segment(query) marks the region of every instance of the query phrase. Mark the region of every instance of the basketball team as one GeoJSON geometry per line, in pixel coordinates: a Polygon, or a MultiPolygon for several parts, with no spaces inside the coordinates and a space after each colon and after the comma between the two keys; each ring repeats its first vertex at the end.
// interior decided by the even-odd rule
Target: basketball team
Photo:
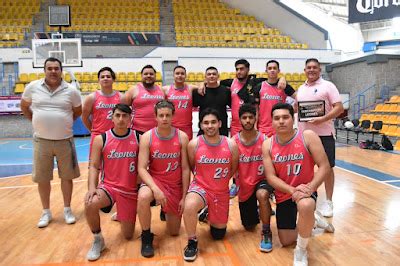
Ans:
{"type": "Polygon", "coordinates": [[[196,230],[199,213],[202,220],[209,223],[211,237],[216,240],[224,239],[227,229],[230,198],[238,196],[241,221],[246,230],[253,231],[261,219],[261,239],[258,248],[263,252],[271,252],[273,248],[270,218],[275,212],[271,208],[270,199],[276,201],[276,221],[280,243],[284,246],[295,244],[293,265],[308,265],[307,246],[314,228],[318,227],[333,234],[335,228],[324,217],[333,217],[332,197],[334,185],[335,147],[333,120],[342,113],[343,107],[339,93],[335,85],[321,77],[320,63],[314,58],[306,59],[305,66],[306,81],[296,92],[283,78],[279,78],[279,62],[271,60],[266,63],[267,80],[250,75],[250,63],[243,58],[235,62],[236,79],[220,80],[217,68],[209,66],[205,72],[205,82],[197,85],[186,83],[186,68],[177,65],[174,70],[174,84],[162,87],[155,85],[156,71],[151,65],[145,65],[141,71],[142,81],[129,89],[124,95],[112,88],[117,76],[109,66],[98,70],[99,90],[85,97],[83,104],[78,89],[63,80],[61,62],[55,58],[48,58],[44,65],[45,78],[29,83],[22,96],[21,107],[24,115],[32,121],[34,136],[34,157],[32,177],[37,184],[43,211],[37,227],[44,228],[51,222],[50,195],[54,161],[56,157],[64,202],[64,219],[67,224],[73,224],[76,220],[70,208],[74,179],[80,176],[73,138],[72,123],[81,115],[83,124],[91,131],[88,188],[84,201],[87,223],[94,237],[93,243],[86,256],[90,262],[99,259],[105,246],[100,224],[100,211],[108,213],[116,204],[116,212],[111,217],[120,223],[122,235],[127,239],[132,239],[137,215],[141,226],[141,254],[145,257],[154,257],[153,234],[151,230],[151,206],[161,205],[160,218],[166,222],[166,228],[170,235],[178,235],[183,220],[188,240],[182,255],[186,261],[194,261],[198,254],[198,237],[196,230]],[[296,105],[303,101],[324,101],[325,114],[300,123],[297,130],[294,126],[296,105]],[[192,107],[199,107],[199,134],[193,137],[192,126],[192,107]],[[316,210],[317,188],[325,183],[326,201],[316,210]],[[229,130],[227,111],[229,105],[232,118],[229,130]],[[288,103],[289,97],[293,98],[294,107],[288,103]]]}

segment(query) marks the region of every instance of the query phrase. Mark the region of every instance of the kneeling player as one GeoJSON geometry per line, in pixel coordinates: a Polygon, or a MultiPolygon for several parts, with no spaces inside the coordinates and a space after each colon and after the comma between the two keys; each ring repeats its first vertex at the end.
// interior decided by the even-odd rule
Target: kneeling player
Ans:
{"type": "Polygon", "coordinates": [[[138,214],[142,230],[142,239],[141,254],[145,257],[150,257],[154,256],[153,240],[154,235],[151,231],[151,206],[156,204],[161,206],[166,215],[166,222],[169,233],[174,236],[179,234],[184,201],[185,196],[189,185],[190,173],[187,156],[187,151],[188,137],[184,132],[172,127],[172,120],[175,109],[173,104],[167,100],[162,100],[155,105],[155,111],[157,126],[143,134],[141,138],[138,168],[139,173],[143,183],[139,190],[138,205],[138,214]]]}
{"type": "Polygon", "coordinates": [[[184,259],[187,261],[194,261],[197,256],[197,239],[196,235],[197,217],[198,212],[208,205],[208,220],[210,224],[210,231],[213,238],[219,240],[225,236],[228,219],[229,209],[229,181],[233,174],[237,170],[238,158],[238,151],[236,143],[233,140],[219,134],[219,129],[221,126],[221,121],[219,113],[215,109],[207,108],[200,113],[200,124],[204,134],[197,137],[189,142],[188,149],[189,162],[194,175],[194,179],[190,185],[185,201],[185,206],[183,216],[186,230],[188,237],[188,244],[184,251],[184,259]]]}
{"type": "Polygon", "coordinates": [[[276,211],[276,219],[279,237],[280,241],[283,246],[291,245],[297,241],[297,245],[294,252],[294,265],[308,265],[307,250],[306,250],[315,222],[314,214],[317,195],[316,191],[329,173],[330,168],[328,160],[320,139],[313,131],[307,130],[301,132],[293,128],[294,118],[293,120],[294,111],[291,105],[284,103],[279,103],[274,105],[271,112],[272,120],[272,125],[277,134],[271,138],[265,141],[262,148],[264,160],[264,165],[268,182],[275,188],[275,193],[277,206],[276,211]],[[318,165],[318,169],[314,174],[314,165],[318,165]]]}
{"type": "Polygon", "coordinates": [[[129,129],[131,110],[129,106],[124,104],[117,104],[113,109],[112,119],[114,127],[102,134],[95,137],[92,148],[89,171],[88,187],[88,191],[85,197],[85,213],[88,224],[94,236],[94,240],[91,248],[87,254],[87,259],[91,261],[98,259],[105,248],[104,238],[101,233],[99,210],[109,213],[115,202],[117,205],[118,219],[121,223],[121,230],[124,237],[129,240],[133,237],[136,218],[137,196],[137,158],[139,147],[137,138],[134,130],[129,129]],[[98,186],[99,169],[101,168],[101,181],[98,186]]]}
{"type": "Polygon", "coordinates": [[[242,128],[242,130],[233,137],[238,146],[240,157],[239,155],[238,176],[237,181],[240,188],[238,192],[240,213],[242,224],[247,230],[252,230],[259,223],[260,217],[262,222],[261,240],[260,245],[260,250],[264,252],[270,252],[272,249],[272,234],[270,228],[271,206],[269,201],[269,197],[273,190],[271,186],[267,183],[264,172],[262,152],[262,144],[266,137],[261,133],[255,129],[256,117],[256,108],[250,104],[244,104],[239,109],[239,117],[242,128]]]}

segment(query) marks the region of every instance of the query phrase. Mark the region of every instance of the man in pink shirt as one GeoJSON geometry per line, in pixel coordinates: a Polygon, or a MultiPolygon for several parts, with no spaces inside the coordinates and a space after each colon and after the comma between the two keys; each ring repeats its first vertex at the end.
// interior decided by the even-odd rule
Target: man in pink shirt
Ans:
{"type": "Polygon", "coordinates": [[[306,122],[299,122],[299,127],[301,131],[309,129],[318,134],[322,142],[330,163],[331,168],[329,172],[329,176],[325,179],[326,200],[321,209],[322,215],[326,217],[333,217],[333,205],[332,200],[334,184],[334,175],[333,168],[335,165],[335,145],[333,120],[343,112],[343,105],[338,90],[334,84],[321,78],[320,76],[321,70],[319,60],[312,58],[306,60],[304,72],[305,71],[307,78],[306,82],[297,90],[297,102],[310,101],[324,101],[325,105],[325,114],[322,116],[314,118],[306,122]]]}

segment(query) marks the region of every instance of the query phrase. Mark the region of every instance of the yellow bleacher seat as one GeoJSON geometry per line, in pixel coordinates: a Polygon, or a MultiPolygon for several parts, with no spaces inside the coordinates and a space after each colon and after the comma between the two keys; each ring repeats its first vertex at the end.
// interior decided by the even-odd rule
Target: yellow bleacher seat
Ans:
{"type": "Polygon", "coordinates": [[[399,103],[400,101],[400,96],[396,95],[395,95],[391,97],[389,101],[391,103],[399,103]]]}
{"type": "Polygon", "coordinates": [[[160,72],[156,72],[156,81],[162,81],[162,77],[160,72]]]}
{"type": "Polygon", "coordinates": [[[29,82],[34,81],[32,80],[37,80],[38,78],[38,74],[36,73],[30,73],[28,77],[29,77],[29,82]]]}
{"type": "Polygon", "coordinates": [[[69,73],[65,73],[64,78],[65,81],[67,82],[71,82],[71,77],[69,73]]]}
{"type": "Polygon", "coordinates": [[[19,94],[23,93],[25,88],[24,84],[18,83],[17,82],[14,92],[15,94],[19,94]]]}
{"type": "Polygon", "coordinates": [[[42,72],[38,74],[38,78],[40,79],[45,78],[45,73],[42,72]]]}
{"type": "Polygon", "coordinates": [[[389,112],[398,112],[400,110],[399,105],[395,104],[391,104],[389,110],[389,112]]]}
{"type": "Polygon", "coordinates": [[[292,76],[292,74],[290,73],[285,73],[284,76],[286,80],[286,81],[291,82],[289,81],[293,81],[292,76]]]}
{"type": "Polygon", "coordinates": [[[382,121],[382,115],[372,115],[371,122],[378,121],[382,121]]]}
{"type": "Polygon", "coordinates": [[[196,80],[196,74],[192,72],[189,72],[187,76],[187,80],[190,82],[192,82],[196,80]]]}
{"type": "Polygon", "coordinates": [[[397,140],[397,141],[394,147],[394,150],[399,151],[400,151],[400,140],[397,140]]]}
{"type": "Polygon", "coordinates": [[[395,115],[387,115],[387,119],[383,122],[385,123],[390,124],[397,124],[397,116],[395,115]]]}
{"type": "Polygon", "coordinates": [[[82,81],[85,82],[90,82],[92,81],[91,74],[90,72],[83,72],[82,75],[82,81]]]}
{"type": "Polygon", "coordinates": [[[25,73],[21,73],[19,76],[19,82],[24,83],[28,83],[29,81],[29,79],[28,74],[25,73]]]}
{"type": "Polygon", "coordinates": [[[382,127],[382,128],[379,132],[382,134],[386,134],[386,133],[388,130],[389,126],[386,124],[385,123],[382,127]]]}
{"type": "Polygon", "coordinates": [[[385,104],[378,104],[376,105],[374,110],[371,111],[373,112],[382,112],[384,105],[385,104]]]}
{"type": "Polygon", "coordinates": [[[83,82],[82,77],[82,73],[80,72],[74,72],[74,75],[77,81],[78,80],[79,82],[83,82]]]}
{"type": "Polygon", "coordinates": [[[390,125],[388,128],[387,133],[386,131],[386,135],[391,136],[396,136],[397,132],[397,128],[399,128],[395,125],[390,125]]]}
{"type": "Polygon", "coordinates": [[[390,110],[391,104],[384,104],[382,108],[381,112],[390,112],[390,110]]]}
{"type": "Polygon", "coordinates": [[[204,73],[202,72],[197,72],[196,75],[196,81],[199,82],[205,81],[204,80],[204,73]]]}
{"type": "Polygon", "coordinates": [[[126,78],[127,81],[135,81],[136,79],[136,74],[133,72],[128,72],[126,78]]]}
{"type": "Polygon", "coordinates": [[[118,77],[116,77],[119,82],[123,81],[127,81],[127,74],[124,72],[118,72],[116,76],[118,77]]]}
{"type": "Polygon", "coordinates": [[[117,86],[117,90],[120,91],[124,92],[128,90],[128,86],[126,82],[118,82],[117,86]]]}

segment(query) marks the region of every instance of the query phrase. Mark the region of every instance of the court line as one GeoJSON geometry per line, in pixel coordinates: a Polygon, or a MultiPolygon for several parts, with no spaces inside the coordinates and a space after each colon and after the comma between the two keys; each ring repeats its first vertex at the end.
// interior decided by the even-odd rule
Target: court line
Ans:
{"type": "Polygon", "coordinates": [[[336,160],[336,165],[361,174],[368,176],[375,179],[379,181],[396,180],[400,180],[400,177],[398,177],[382,172],[372,169],[366,167],[351,163],[340,160],[336,160]]]}
{"type": "Polygon", "coordinates": [[[378,180],[371,177],[369,177],[365,175],[355,172],[339,166],[335,166],[335,168],[338,168],[342,170],[359,176],[364,177],[370,180],[377,182],[377,183],[386,185],[393,188],[400,189],[400,187],[398,187],[394,186],[389,183],[388,183],[381,181],[378,180]]]}
{"type": "Polygon", "coordinates": [[[229,256],[231,260],[233,265],[235,266],[239,266],[241,265],[240,262],[239,258],[238,258],[236,253],[235,253],[231,244],[228,240],[224,240],[223,242],[229,256]]]}
{"type": "MultiPolygon", "coordinates": [[[[103,260],[105,261],[100,260],[91,262],[70,262],[50,263],[46,263],[40,264],[42,263],[34,264],[35,265],[49,266],[56,265],[84,265],[105,264],[126,263],[134,262],[138,263],[143,262],[156,262],[170,260],[178,260],[182,258],[183,257],[173,256],[168,256],[170,257],[165,257],[145,258],[138,258],[110,260],[103,260]]],[[[25,265],[33,265],[31,264],[22,264],[25,265]]]]}
{"type": "Polygon", "coordinates": [[[381,182],[389,183],[393,183],[400,182],[400,179],[396,180],[389,180],[383,181],[381,182]]]}
{"type": "MultiPolygon", "coordinates": [[[[14,186],[10,186],[0,187],[0,190],[9,189],[27,188],[37,187],[37,184],[32,184],[34,185],[28,185],[14,186]]],[[[72,182],[77,183],[83,182],[88,180],[86,179],[81,179],[83,180],[78,180],[72,182]]],[[[52,182],[51,185],[56,185],[61,184],[61,182],[52,182]]]]}

